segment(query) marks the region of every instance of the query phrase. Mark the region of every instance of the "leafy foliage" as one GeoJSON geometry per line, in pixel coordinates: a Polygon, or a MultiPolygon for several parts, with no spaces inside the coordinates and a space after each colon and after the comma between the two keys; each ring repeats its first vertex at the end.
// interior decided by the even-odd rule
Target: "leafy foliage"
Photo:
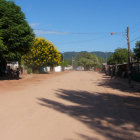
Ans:
{"type": "Polygon", "coordinates": [[[22,57],[25,62],[26,65],[33,68],[33,69],[37,69],[41,67],[49,66],[53,67],[59,65],[61,62],[61,55],[60,53],[54,45],[49,41],[43,38],[35,38],[34,42],[30,50],[27,54],[22,57]]]}
{"type": "Polygon", "coordinates": [[[83,66],[85,70],[88,70],[93,67],[98,65],[99,63],[98,57],[95,55],[91,53],[87,52],[81,52],[83,53],[79,53],[76,58],[77,66],[83,66]]]}
{"type": "Polygon", "coordinates": [[[104,58],[100,57],[98,57],[99,62],[98,67],[98,68],[102,68],[103,65],[101,64],[105,63],[105,62],[104,58]]]}
{"type": "Polygon", "coordinates": [[[134,49],[134,58],[138,61],[140,61],[140,41],[136,42],[136,45],[134,49]]]}
{"type": "Polygon", "coordinates": [[[114,57],[114,52],[113,55],[112,53],[108,59],[107,60],[108,65],[109,64],[114,64],[112,65],[116,64],[117,64],[117,63],[114,57]]]}
{"type": "MultiPolygon", "coordinates": [[[[111,64],[121,64],[129,62],[128,61],[128,50],[125,48],[118,48],[118,50],[117,48],[113,54],[111,54],[111,55],[108,59],[108,63],[111,64]]],[[[130,52],[131,54],[132,57],[132,52],[130,52]]]]}
{"type": "Polygon", "coordinates": [[[0,53],[2,53],[2,59],[10,61],[11,60],[20,60],[21,56],[26,53],[27,53],[32,44],[32,42],[34,38],[34,34],[32,30],[25,19],[25,16],[21,10],[22,9],[18,6],[12,1],[0,0],[0,37],[1,35],[0,42],[0,53]]]}
{"type": "Polygon", "coordinates": [[[98,59],[100,63],[101,64],[105,62],[104,58],[100,57],[98,57],[98,59]]]}
{"type": "Polygon", "coordinates": [[[63,67],[67,67],[69,64],[70,63],[66,60],[63,61],[63,63],[62,61],[60,65],[63,67]]]}
{"type": "Polygon", "coordinates": [[[4,67],[5,69],[6,64],[6,60],[4,58],[4,53],[7,49],[5,45],[4,47],[3,41],[0,39],[0,73],[4,67]]]}

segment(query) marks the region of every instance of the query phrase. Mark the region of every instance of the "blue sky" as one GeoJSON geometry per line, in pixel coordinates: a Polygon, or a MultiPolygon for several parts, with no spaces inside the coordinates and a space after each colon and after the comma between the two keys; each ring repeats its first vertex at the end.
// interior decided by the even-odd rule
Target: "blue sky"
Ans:
{"type": "Polygon", "coordinates": [[[140,40],[140,10],[139,6],[140,4],[140,0],[14,0],[16,4],[20,6],[26,17],[26,19],[36,34],[36,36],[43,37],[53,42],[55,45],[61,52],[66,51],[114,51],[117,47],[127,48],[126,39],[126,29],[128,25],[130,29],[130,34],[131,48],[132,50],[135,46],[136,41],[140,40]],[[109,32],[114,32],[115,34],[111,36],[109,32]]]}

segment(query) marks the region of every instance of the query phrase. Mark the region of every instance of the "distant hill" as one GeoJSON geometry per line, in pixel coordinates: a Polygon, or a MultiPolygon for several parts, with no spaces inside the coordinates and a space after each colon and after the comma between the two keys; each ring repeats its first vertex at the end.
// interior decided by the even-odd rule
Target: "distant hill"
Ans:
{"type": "Polygon", "coordinates": [[[64,59],[67,60],[71,60],[73,58],[71,57],[76,57],[76,55],[80,52],[64,52],[64,59]]]}
{"type": "Polygon", "coordinates": [[[92,53],[99,57],[105,58],[104,59],[105,61],[107,57],[108,59],[113,52],[105,52],[97,51],[93,51],[95,52],[90,52],[92,53]]]}
{"type": "MultiPolygon", "coordinates": [[[[92,53],[99,57],[101,57],[105,59],[106,61],[106,57],[107,55],[107,59],[112,53],[113,52],[105,52],[97,51],[93,51],[95,52],[90,52],[92,53]]],[[[76,57],[77,54],[81,52],[64,52],[64,59],[66,60],[70,60],[73,58],[71,57],[76,57]]]]}

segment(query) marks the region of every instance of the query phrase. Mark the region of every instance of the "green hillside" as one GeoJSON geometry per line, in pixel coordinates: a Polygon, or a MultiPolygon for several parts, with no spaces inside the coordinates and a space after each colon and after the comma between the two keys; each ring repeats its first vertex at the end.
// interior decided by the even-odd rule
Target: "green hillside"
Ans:
{"type": "MultiPolygon", "coordinates": [[[[101,57],[105,59],[105,61],[107,56],[107,58],[113,53],[111,52],[105,52],[97,51],[93,51],[95,52],[90,52],[92,53],[99,57],[101,57]]],[[[72,58],[73,57],[74,57],[79,53],[81,52],[64,52],[64,59],[67,60],[71,60],[72,58]]]]}

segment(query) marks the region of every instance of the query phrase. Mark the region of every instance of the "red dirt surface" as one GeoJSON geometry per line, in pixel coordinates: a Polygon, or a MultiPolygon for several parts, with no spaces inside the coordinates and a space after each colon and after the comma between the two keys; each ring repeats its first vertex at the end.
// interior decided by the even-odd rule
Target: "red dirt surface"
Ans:
{"type": "Polygon", "coordinates": [[[28,75],[19,80],[4,81],[0,81],[0,140],[140,140],[140,99],[139,84],[133,82],[134,88],[129,88],[126,80],[116,79],[111,79],[103,74],[98,73],[94,72],[76,71],[71,72],[60,73],[50,74],[42,74],[28,75]]]}

